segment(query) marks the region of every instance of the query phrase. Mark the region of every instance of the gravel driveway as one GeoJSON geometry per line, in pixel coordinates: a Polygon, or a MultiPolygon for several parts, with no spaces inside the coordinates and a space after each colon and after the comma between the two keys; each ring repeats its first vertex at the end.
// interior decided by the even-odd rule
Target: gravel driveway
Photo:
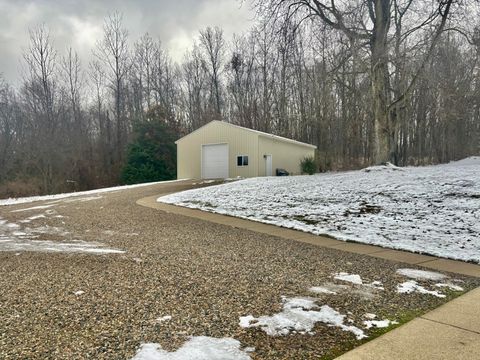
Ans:
{"type": "MultiPolygon", "coordinates": [[[[36,252],[12,247],[0,252],[0,359],[131,359],[142,343],[159,343],[166,351],[174,351],[184,344],[190,336],[229,337],[240,341],[242,348],[250,347],[249,356],[254,359],[327,358],[345,351],[362,342],[350,331],[318,321],[311,332],[294,332],[281,336],[268,335],[261,327],[239,327],[239,318],[249,315],[256,318],[282,312],[282,298],[307,297],[330,307],[345,317],[349,324],[361,327],[367,314],[376,314],[377,318],[395,320],[401,322],[444,303],[460,293],[441,288],[444,298],[425,293],[399,293],[396,287],[407,279],[395,271],[407,265],[315,246],[172,214],[136,205],[135,201],[142,197],[178,191],[192,187],[191,182],[155,185],[79,198],[0,207],[0,219],[6,232],[36,248],[36,252]],[[344,282],[335,273],[360,274],[364,284],[344,282]],[[78,251],[60,251],[56,244],[64,244],[63,249],[74,244],[78,251]],[[90,249],[93,243],[95,249],[109,249],[113,252],[81,251],[82,247],[90,249]],[[309,289],[314,286],[332,291],[312,293],[309,289]],[[368,284],[379,281],[383,290],[368,284]]],[[[480,285],[477,279],[451,275],[451,280],[466,291],[480,285]]],[[[368,329],[364,325],[363,330],[370,339],[383,330],[368,329]]],[[[4,234],[3,243],[13,242],[4,234]]]]}

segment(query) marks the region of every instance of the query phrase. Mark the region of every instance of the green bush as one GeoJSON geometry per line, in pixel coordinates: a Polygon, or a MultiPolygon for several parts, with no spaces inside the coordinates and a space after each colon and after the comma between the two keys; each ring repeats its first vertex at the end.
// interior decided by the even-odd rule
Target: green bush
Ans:
{"type": "Polygon", "coordinates": [[[171,180],[176,178],[176,147],[174,142],[176,138],[175,132],[168,128],[166,124],[162,121],[157,119],[149,120],[137,124],[135,128],[135,140],[129,145],[126,163],[122,170],[121,177],[121,181],[125,184],[132,184],[156,181],[171,180]]]}
{"type": "Polygon", "coordinates": [[[312,175],[316,172],[317,169],[316,164],[314,157],[306,157],[301,160],[300,165],[302,173],[312,175]]]}

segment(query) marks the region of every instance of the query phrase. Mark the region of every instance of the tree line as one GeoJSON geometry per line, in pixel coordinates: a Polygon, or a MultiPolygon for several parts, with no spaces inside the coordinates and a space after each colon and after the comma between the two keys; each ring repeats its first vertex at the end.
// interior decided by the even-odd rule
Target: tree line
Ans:
{"type": "MultiPolygon", "coordinates": [[[[429,4],[416,0],[354,0],[346,2],[320,1],[258,0],[254,4],[258,17],[251,30],[226,41],[222,29],[209,27],[200,30],[196,42],[180,62],[174,62],[160,41],[147,34],[138,39],[130,39],[121,14],[115,13],[105,19],[103,36],[92,51],[89,63],[83,64],[73,48],[59,52],[48,28],[44,25],[30,29],[30,46],[24,51],[22,81],[16,88],[1,79],[0,84],[0,196],[10,196],[86,189],[117,184],[122,181],[122,173],[128,165],[128,151],[142,151],[137,142],[150,145],[150,153],[156,152],[148,139],[160,139],[164,131],[170,141],[216,119],[318,145],[317,160],[321,171],[356,168],[388,160],[400,165],[415,165],[445,162],[478,153],[480,149],[480,78],[478,70],[479,43],[476,28],[461,21],[466,11],[459,2],[442,0],[429,4]]],[[[172,155],[164,160],[172,167],[172,155]]],[[[158,141],[171,151],[172,145],[158,141]]],[[[130,177],[135,171],[130,165],[128,172],[130,177]]]]}

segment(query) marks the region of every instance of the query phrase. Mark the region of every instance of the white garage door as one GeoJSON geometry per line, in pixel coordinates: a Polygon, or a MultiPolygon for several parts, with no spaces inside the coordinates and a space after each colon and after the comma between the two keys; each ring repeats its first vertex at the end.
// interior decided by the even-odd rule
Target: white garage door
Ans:
{"type": "Polygon", "coordinates": [[[202,178],[206,179],[223,178],[228,178],[229,173],[228,170],[228,144],[213,144],[211,145],[202,145],[202,178]]]}

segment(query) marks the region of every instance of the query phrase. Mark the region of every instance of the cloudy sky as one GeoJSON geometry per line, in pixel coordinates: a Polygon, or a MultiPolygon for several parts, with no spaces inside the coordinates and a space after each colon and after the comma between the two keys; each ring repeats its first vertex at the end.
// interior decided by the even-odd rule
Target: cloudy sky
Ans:
{"type": "Polygon", "coordinates": [[[145,32],[159,38],[175,60],[181,60],[184,53],[198,37],[198,30],[208,26],[219,26],[223,28],[227,39],[231,38],[233,33],[242,33],[250,28],[254,20],[254,15],[247,1],[230,0],[84,0],[0,0],[0,71],[6,80],[16,83],[20,77],[20,64],[23,50],[28,47],[28,29],[43,23],[49,27],[53,36],[55,46],[60,53],[70,45],[80,54],[84,66],[89,61],[91,52],[97,39],[101,38],[104,18],[115,10],[123,13],[125,26],[128,30],[131,42],[135,41],[145,32]]]}

